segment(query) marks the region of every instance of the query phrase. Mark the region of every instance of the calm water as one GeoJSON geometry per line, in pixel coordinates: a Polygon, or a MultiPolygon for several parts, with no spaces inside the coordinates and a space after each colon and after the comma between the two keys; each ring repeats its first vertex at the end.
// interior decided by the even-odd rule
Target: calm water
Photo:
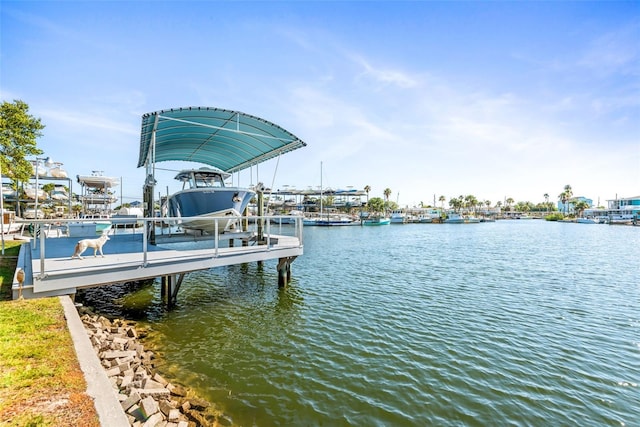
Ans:
{"type": "Polygon", "coordinates": [[[305,228],[305,254],[292,264],[293,282],[285,289],[278,289],[275,263],[236,266],[188,275],[180,291],[178,306],[172,312],[161,309],[157,286],[125,299],[125,307],[146,294],[147,301],[137,313],[154,330],[153,341],[162,345],[166,363],[160,367],[168,376],[177,378],[220,406],[239,425],[409,426],[440,425],[640,425],[640,227],[570,224],[531,220],[462,225],[395,225],[379,227],[305,228]]]}

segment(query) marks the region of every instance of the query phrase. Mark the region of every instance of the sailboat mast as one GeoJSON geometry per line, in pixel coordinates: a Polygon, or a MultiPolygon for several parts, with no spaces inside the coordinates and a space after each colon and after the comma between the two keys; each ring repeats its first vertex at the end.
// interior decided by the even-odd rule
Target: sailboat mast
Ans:
{"type": "Polygon", "coordinates": [[[322,168],[323,164],[321,160],[320,171],[321,171],[320,182],[320,217],[322,217],[323,209],[323,182],[322,177],[323,173],[322,168]]]}

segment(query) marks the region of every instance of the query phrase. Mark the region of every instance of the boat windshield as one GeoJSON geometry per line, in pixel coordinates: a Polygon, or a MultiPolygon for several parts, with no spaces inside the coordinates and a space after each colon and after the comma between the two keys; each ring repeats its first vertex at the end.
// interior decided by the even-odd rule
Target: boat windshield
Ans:
{"type": "Polygon", "coordinates": [[[203,173],[194,173],[195,184],[195,188],[224,187],[224,182],[222,178],[219,174],[203,173]]]}

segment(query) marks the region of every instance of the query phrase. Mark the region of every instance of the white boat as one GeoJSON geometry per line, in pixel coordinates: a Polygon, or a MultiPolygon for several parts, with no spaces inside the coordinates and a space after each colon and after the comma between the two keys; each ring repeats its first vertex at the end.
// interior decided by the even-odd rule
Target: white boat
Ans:
{"type": "Polygon", "coordinates": [[[306,226],[315,226],[318,219],[317,217],[304,217],[303,220],[303,225],[306,226]]]}
{"type": "Polygon", "coordinates": [[[179,172],[174,178],[183,183],[183,189],[170,196],[167,201],[167,216],[180,218],[176,224],[187,230],[196,230],[206,232],[214,232],[216,222],[213,218],[218,218],[218,232],[233,230],[239,222],[240,216],[256,193],[252,189],[226,186],[224,180],[232,175],[216,168],[203,168],[197,169],[188,169],[179,172]]]}
{"type": "Polygon", "coordinates": [[[312,225],[319,226],[339,226],[358,225],[359,221],[352,217],[345,215],[341,215],[332,214],[322,217],[316,218],[312,225]]]}
{"type": "Polygon", "coordinates": [[[21,220],[21,218],[17,217],[14,212],[4,209],[2,212],[2,230],[1,230],[3,234],[11,234],[19,232],[24,227],[24,223],[16,223],[16,220],[21,220]]]}
{"type": "Polygon", "coordinates": [[[365,226],[370,226],[389,225],[390,223],[390,218],[388,217],[377,216],[373,216],[366,219],[364,219],[363,224],[365,226]]]}
{"type": "Polygon", "coordinates": [[[69,199],[69,196],[64,186],[56,185],[54,189],[51,193],[51,199],[61,201],[65,201],[69,199]]]}
{"type": "Polygon", "coordinates": [[[104,176],[102,171],[92,171],[92,174],[88,175],[77,175],[77,181],[83,186],[100,189],[106,189],[117,186],[119,183],[119,178],[113,177],[104,176]]]}
{"type": "Polygon", "coordinates": [[[46,218],[44,212],[40,209],[36,209],[32,207],[31,208],[27,208],[23,213],[24,218],[27,219],[42,219],[46,218]]]}
{"type": "Polygon", "coordinates": [[[271,222],[275,224],[283,224],[281,225],[290,224],[295,224],[296,222],[296,218],[302,218],[303,216],[303,212],[298,210],[291,210],[287,215],[283,216],[279,216],[275,218],[272,218],[271,222]]]}
{"type": "Polygon", "coordinates": [[[110,217],[114,220],[114,226],[124,228],[129,227],[138,227],[143,225],[143,221],[140,220],[144,217],[144,213],[142,209],[137,207],[121,207],[115,214],[110,217]]]}
{"type": "Polygon", "coordinates": [[[38,199],[41,200],[45,200],[47,196],[45,190],[44,192],[41,188],[36,191],[35,187],[25,187],[24,190],[25,195],[28,199],[32,199],[35,200],[37,194],[38,199]]]}
{"type": "Polygon", "coordinates": [[[109,215],[105,214],[86,214],[79,217],[84,221],[78,222],[69,222],[67,225],[68,230],[67,234],[71,237],[76,237],[101,235],[110,232],[113,226],[109,215]]]}
{"type": "Polygon", "coordinates": [[[51,177],[58,178],[68,178],[68,175],[66,171],[62,168],[62,164],[60,163],[55,163],[55,166],[49,169],[49,174],[51,177]]]}
{"type": "Polygon", "coordinates": [[[460,214],[453,212],[447,213],[447,217],[444,221],[444,223],[451,223],[460,224],[464,223],[464,219],[460,214]]]}
{"type": "Polygon", "coordinates": [[[16,197],[16,192],[11,186],[7,184],[3,184],[2,187],[2,197],[5,199],[15,199],[16,197]]]}
{"type": "Polygon", "coordinates": [[[576,223],[587,224],[595,224],[597,223],[595,219],[589,218],[577,218],[576,221],[576,223]]]}
{"type": "Polygon", "coordinates": [[[45,177],[47,173],[47,169],[45,165],[42,160],[38,160],[34,161],[31,161],[32,169],[32,174],[34,177],[37,175],[40,177],[45,177]]]}
{"type": "Polygon", "coordinates": [[[391,215],[390,218],[390,223],[393,224],[403,224],[407,222],[407,219],[405,214],[404,211],[400,210],[394,210],[391,215]]]}

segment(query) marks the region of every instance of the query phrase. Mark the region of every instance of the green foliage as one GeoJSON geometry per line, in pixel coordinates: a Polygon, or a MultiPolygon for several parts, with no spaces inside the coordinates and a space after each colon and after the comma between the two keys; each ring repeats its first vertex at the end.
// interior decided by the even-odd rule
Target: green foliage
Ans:
{"type": "Polygon", "coordinates": [[[374,197],[369,200],[367,205],[370,212],[379,213],[384,212],[385,202],[382,198],[377,197],[374,197]]]}
{"type": "Polygon", "coordinates": [[[564,215],[561,213],[557,212],[546,216],[545,219],[545,220],[550,221],[558,221],[564,219],[564,215]]]}
{"type": "Polygon", "coordinates": [[[2,168],[2,174],[11,178],[15,181],[27,181],[32,174],[32,166],[26,157],[42,154],[43,151],[36,146],[36,139],[42,135],[42,130],[45,126],[41,122],[41,120],[28,114],[29,107],[24,101],[14,100],[13,104],[4,100],[0,106],[0,164],[2,168]]]}

